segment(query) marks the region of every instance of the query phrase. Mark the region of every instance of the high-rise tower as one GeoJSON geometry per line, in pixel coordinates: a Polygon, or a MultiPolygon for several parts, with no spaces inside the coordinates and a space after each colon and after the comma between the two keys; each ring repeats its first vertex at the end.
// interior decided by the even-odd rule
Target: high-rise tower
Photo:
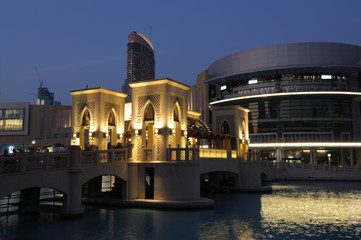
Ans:
{"type": "Polygon", "coordinates": [[[131,88],[129,87],[129,83],[146,80],[153,79],[155,78],[155,61],[154,57],[153,44],[151,40],[142,34],[134,31],[128,35],[127,54],[127,78],[124,85],[124,91],[130,96],[127,98],[131,99],[131,88]]]}

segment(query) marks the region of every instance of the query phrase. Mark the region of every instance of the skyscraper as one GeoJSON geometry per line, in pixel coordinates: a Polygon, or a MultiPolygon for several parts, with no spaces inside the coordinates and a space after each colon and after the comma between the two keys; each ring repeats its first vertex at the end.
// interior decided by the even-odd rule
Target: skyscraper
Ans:
{"type": "Polygon", "coordinates": [[[154,57],[153,44],[151,40],[142,34],[134,31],[128,35],[127,54],[127,78],[124,85],[124,91],[130,96],[127,98],[131,99],[131,88],[129,87],[129,83],[146,80],[153,79],[155,78],[155,61],[154,57]]]}

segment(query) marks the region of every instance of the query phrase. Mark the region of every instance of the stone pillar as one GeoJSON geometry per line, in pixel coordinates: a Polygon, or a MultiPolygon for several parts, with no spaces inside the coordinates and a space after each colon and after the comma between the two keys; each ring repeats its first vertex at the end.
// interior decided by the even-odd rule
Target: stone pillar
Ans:
{"type": "Polygon", "coordinates": [[[70,146],[70,157],[69,180],[69,188],[68,192],[65,196],[65,201],[63,210],[61,215],[67,217],[78,217],[83,215],[84,208],[82,208],[81,201],[82,184],[81,183],[82,170],[79,166],[80,150],[80,146],[70,146]]]}
{"type": "Polygon", "coordinates": [[[316,165],[317,165],[317,149],[313,149],[312,151],[313,159],[313,164],[316,165]]]}
{"type": "Polygon", "coordinates": [[[277,158],[277,162],[281,162],[282,160],[282,149],[278,148],[276,150],[277,158]]]}
{"type": "Polygon", "coordinates": [[[346,166],[345,165],[345,156],[344,158],[345,153],[343,148],[340,149],[341,161],[342,167],[346,166]]]}
{"type": "Polygon", "coordinates": [[[352,148],[350,148],[349,152],[350,150],[350,166],[353,167],[354,165],[354,149],[352,148]]]}

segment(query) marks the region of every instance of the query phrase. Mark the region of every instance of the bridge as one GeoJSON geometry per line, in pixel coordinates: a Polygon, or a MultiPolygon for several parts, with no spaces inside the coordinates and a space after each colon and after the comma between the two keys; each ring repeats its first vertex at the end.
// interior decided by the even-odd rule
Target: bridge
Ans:
{"type": "Polygon", "coordinates": [[[83,212],[82,199],[85,195],[89,197],[94,189],[98,189],[100,195],[101,184],[100,176],[114,176],[115,180],[108,190],[111,190],[111,196],[122,202],[143,201],[175,201],[184,203],[200,200],[200,189],[202,185],[202,181],[209,182],[215,185],[224,180],[225,175],[211,175],[215,173],[230,173],[233,181],[231,188],[242,191],[259,191],[261,187],[261,181],[286,180],[361,180],[361,167],[343,167],[277,162],[267,162],[259,160],[257,153],[245,153],[241,161],[235,150],[220,149],[184,148],[167,148],[166,160],[162,161],[153,161],[151,149],[143,149],[143,161],[135,161],[128,155],[128,148],[90,151],[81,151],[78,146],[71,146],[69,151],[61,153],[48,153],[32,155],[25,154],[21,156],[0,157],[0,199],[3,199],[0,216],[17,213],[50,211],[59,213],[64,216],[81,216],[83,212]],[[54,194],[47,197],[42,197],[41,188],[54,189],[54,194]],[[19,199],[9,205],[12,195],[19,199]],[[51,206],[42,203],[56,202],[51,206]],[[150,191],[144,181],[149,183],[150,191]],[[8,198],[8,203],[3,200],[8,198]]]}
{"type": "MultiPolygon", "coordinates": [[[[58,212],[65,216],[74,216],[81,215],[83,211],[81,204],[82,200],[82,195],[86,194],[84,188],[90,182],[100,176],[109,175],[114,176],[120,185],[120,191],[117,196],[122,200],[133,200],[146,199],[146,196],[138,191],[135,192],[134,188],[144,188],[144,174],[139,173],[139,166],[154,167],[156,172],[153,177],[164,177],[164,172],[171,172],[178,178],[187,178],[187,168],[191,167],[197,169],[189,176],[197,188],[195,192],[199,195],[199,179],[202,174],[219,171],[239,174],[240,161],[236,157],[236,152],[231,150],[219,149],[177,148],[167,148],[167,157],[165,161],[152,161],[152,150],[144,149],[143,161],[137,162],[128,157],[128,149],[124,148],[107,150],[83,151],[77,146],[71,146],[69,151],[60,153],[46,153],[31,155],[25,154],[21,156],[0,157],[0,199],[10,198],[12,194],[21,191],[16,195],[20,200],[15,204],[20,212],[32,211],[49,211],[49,207],[41,204],[41,202],[57,202],[56,207],[51,208],[53,212],[58,212]],[[56,194],[46,199],[41,198],[40,188],[54,189],[56,194]],[[33,205],[27,207],[26,202],[35,202],[35,210],[33,205]],[[134,166],[138,166],[137,171],[133,171],[134,166]],[[180,173],[186,175],[182,177],[180,173]]],[[[174,200],[190,200],[183,197],[172,196],[172,191],[168,194],[163,193],[157,194],[156,180],[153,179],[153,199],[174,200]]],[[[187,185],[179,188],[175,185],[173,191],[179,191],[187,185]]],[[[3,200],[3,207],[7,207],[3,200]]]]}

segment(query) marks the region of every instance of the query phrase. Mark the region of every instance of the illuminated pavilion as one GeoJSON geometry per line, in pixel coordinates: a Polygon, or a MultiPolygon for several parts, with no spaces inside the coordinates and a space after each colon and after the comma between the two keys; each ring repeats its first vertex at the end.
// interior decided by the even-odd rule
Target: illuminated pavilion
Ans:
{"type": "MultiPolygon", "coordinates": [[[[128,147],[128,160],[127,199],[182,200],[196,200],[200,198],[200,178],[201,172],[198,157],[211,159],[220,158],[241,160],[248,149],[249,140],[248,135],[248,110],[240,107],[213,108],[214,115],[213,134],[203,121],[199,119],[200,114],[192,111],[188,111],[188,101],[187,94],[190,87],[170,79],[159,79],[139,82],[130,83],[132,90],[131,122],[126,124],[125,119],[125,102],[126,94],[108,89],[101,88],[84,89],[70,92],[73,96],[72,115],[72,126],[73,132],[72,145],[78,145],[81,149],[100,150],[105,150],[112,146],[128,147]]],[[[239,173],[239,168],[231,171],[239,173]]],[[[215,163],[221,166],[222,162],[215,163]]]]}

